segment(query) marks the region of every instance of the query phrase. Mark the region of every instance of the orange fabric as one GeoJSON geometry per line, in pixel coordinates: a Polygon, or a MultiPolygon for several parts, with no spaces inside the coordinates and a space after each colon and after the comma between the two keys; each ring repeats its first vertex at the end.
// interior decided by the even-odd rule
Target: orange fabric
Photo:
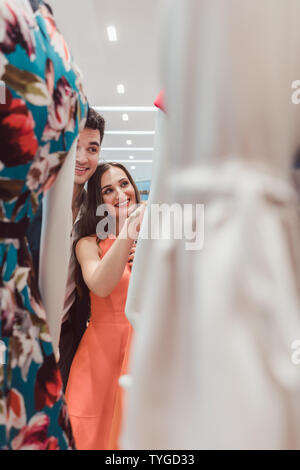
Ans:
{"type": "MultiPolygon", "coordinates": [[[[122,387],[118,387],[117,398],[115,404],[113,417],[111,429],[111,433],[109,443],[109,449],[118,449],[118,442],[121,430],[123,413],[124,405],[124,390],[122,387]]],[[[132,328],[129,334],[123,364],[120,376],[127,374],[128,368],[129,354],[132,336],[132,328]]]]}
{"type": "MultiPolygon", "coordinates": [[[[66,391],[66,398],[77,450],[99,450],[116,449],[121,425],[122,413],[123,392],[118,382],[120,376],[127,372],[128,358],[132,328],[125,315],[125,308],[128,286],[131,272],[129,264],[127,264],[120,282],[109,296],[102,298],[90,293],[91,303],[91,319],[88,327],[81,341],[73,361],[66,391]]],[[[100,242],[103,257],[113,244],[114,239],[107,239],[100,242]]]]}

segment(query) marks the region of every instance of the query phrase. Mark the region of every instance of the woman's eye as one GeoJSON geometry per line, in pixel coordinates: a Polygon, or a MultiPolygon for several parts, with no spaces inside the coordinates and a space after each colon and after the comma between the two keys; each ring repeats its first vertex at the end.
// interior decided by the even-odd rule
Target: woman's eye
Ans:
{"type": "Polygon", "coordinates": [[[111,189],[106,189],[103,194],[105,195],[110,193],[111,191],[111,189]]]}
{"type": "Polygon", "coordinates": [[[126,182],[125,180],[122,184],[122,186],[127,186],[128,184],[127,180],[126,182]]]}

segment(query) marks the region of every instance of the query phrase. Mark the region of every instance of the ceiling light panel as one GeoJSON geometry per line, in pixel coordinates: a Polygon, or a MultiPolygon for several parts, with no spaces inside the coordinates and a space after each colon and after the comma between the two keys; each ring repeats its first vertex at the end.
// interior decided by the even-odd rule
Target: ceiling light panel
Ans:
{"type": "Polygon", "coordinates": [[[124,94],[125,92],[125,88],[123,84],[118,84],[117,87],[117,92],[120,94],[124,94]]]}
{"type": "Polygon", "coordinates": [[[107,27],[107,32],[109,41],[114,42],[116,42],[118,40],[117,36],[117,32],[115,27],[111,25],[107,27]]]}
{"type": "MultiPolygon", "coordinates": [[[[116,131],[114,130],[123,131],[143,131],[147,130],[152,132],[155,131],[156,121],[156,113],[152,112],[132,112],[121,109],[119,112],[103,111],[99,108],[95,108],[93,105],[93,108],[101,114],[104,118],[106,122],[106,131],[116,131]],[[123,114],[127,115],[128,120],[126,121],[123,120],[123,114]]],[[[123,96],[115,93],[116,99],[118,100],[123,96]]],[[[127,136],[130,138],[130,135],[127,136]]]]}
{"type": "MultiPolygon", "coordinates": [[[[108,147],[118,148],[123,147],[127,147],[131,150],[130,154],[134,154],[132,150],[132,146],[142,148],[149,147],[153,148],[155,141],[155,136],[151,135],[141,135],[133,136],[132,140],[128,135],[128,139],[123,135],[113,135],[105,134],[102,146],[107,148],[108,147]],[[131,139],[131,144],[127,144],[127,140],[130,141],[131,139]]],[[[128,123],[124,122],[124,126],[128,123]]]]}
{"type": "Polygon", "coordinates": [[[103,146],[102,151],[106,152],[108,151],[123,152],[128,151],[133,152],[131,151],[147,152],[151,152],[155,149],[152,147],[139,147],[135,148],[131,147],[132,148],[124,147],[104,147],[103,146]]]}
{"type": "Polygon", "coordinates": [[[93,106],[94,109],[98,112],[116,112],[121,111],[146,112],[152,112],[156,113],[158,109],[154,106],[93,106]]]}
{"type": "Polygon", "coordinates": [[[155,135],[155,131],[134,131],[130,130],[120,131],[115,131],[111,130],[113,131],[105,131],[105,135],[155,135]]]}
{"type": "Polygon", "coordinates": [[[115,161],[113,162],[124,163],[131,163],[129,164],[135,163],[133,164],[137,163],[146,164],[153,163],[153,159],[143,160],[134,160],[134,161],[126,159],[121,159],[115,158],[117,159],[105,159],[106,162],[115,161]]]}

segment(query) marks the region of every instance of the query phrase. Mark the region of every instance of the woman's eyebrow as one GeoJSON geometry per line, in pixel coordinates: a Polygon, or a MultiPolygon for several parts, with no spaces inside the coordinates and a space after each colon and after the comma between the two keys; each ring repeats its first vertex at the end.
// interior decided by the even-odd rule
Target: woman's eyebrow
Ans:
{"type": "MultiPolygon", "coordinates": [[[[109,184],[111,185],[107,185],[101,188],[101,190],[102,190],[108,187],[111,187],[113,185],[109,184]]],[[[124,180],[126,180],[128,179],[124,177],[122,178],[117,182],[120,182],[124,180]]]]}

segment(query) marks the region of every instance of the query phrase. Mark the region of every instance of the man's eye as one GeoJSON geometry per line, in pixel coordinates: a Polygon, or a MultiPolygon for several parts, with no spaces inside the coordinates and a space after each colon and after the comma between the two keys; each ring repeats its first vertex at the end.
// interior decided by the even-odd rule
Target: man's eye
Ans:
{"type": "Polygon", "coordinates": [[[92,147],[88,148],[88,151],[92,153],[96,153],[98,151],[96,150],[98,149],[92,147]]]}

